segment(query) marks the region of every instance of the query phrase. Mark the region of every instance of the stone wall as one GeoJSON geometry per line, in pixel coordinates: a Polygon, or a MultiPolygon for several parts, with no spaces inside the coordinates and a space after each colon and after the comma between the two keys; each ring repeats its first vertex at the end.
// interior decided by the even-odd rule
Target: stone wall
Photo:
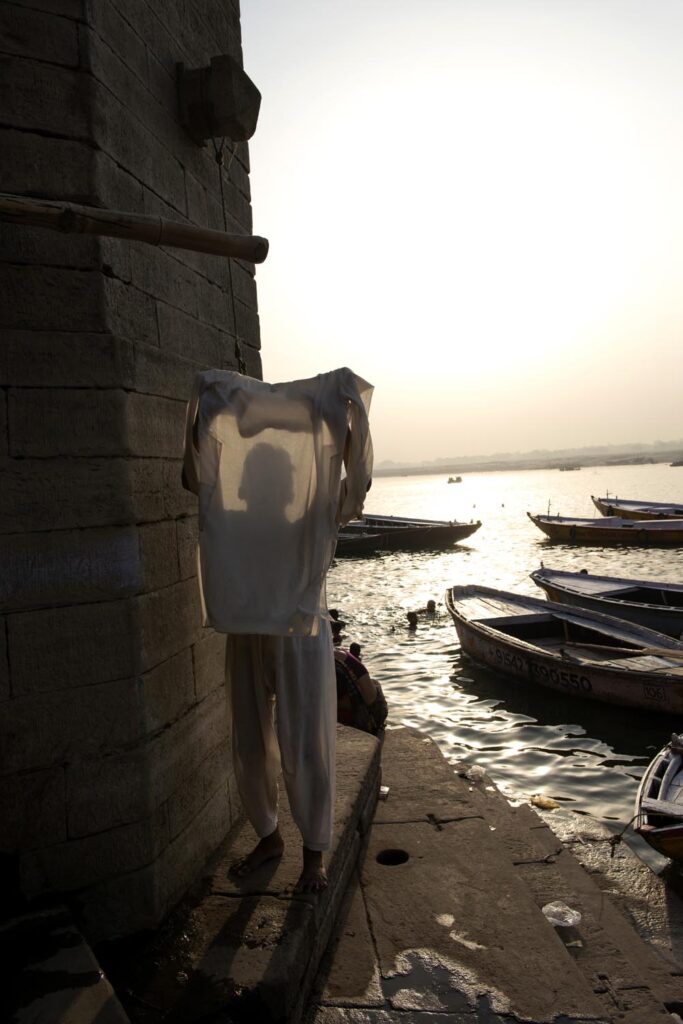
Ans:
{"type": "MultiPolygon", "coordinates": [[[[236,336],[251,376],[261,376],[254,267],[246,263],[136,243],[0,225],[0,466],[0,819],[1,887],[17,903],[48,893],[69,893],[93,941],[153,926],[186,890],[239,812],[230,767],[224,686],[224,638],[201,627],[195,567],[196,500],[180,486],[183,418],[194,372],[203,367],[236,367],[236,336]]],[[[238,0],[17,0],[0,3],[0,191],[151,214],[223,229],[217,164],[211,147],[199,148],[177,122],[176,63],[198,68],[222,52],[241,59],[238,0]]],[[[251,232],[247,146],[240,143],[223,177],[228,231],[251,232]]]]}

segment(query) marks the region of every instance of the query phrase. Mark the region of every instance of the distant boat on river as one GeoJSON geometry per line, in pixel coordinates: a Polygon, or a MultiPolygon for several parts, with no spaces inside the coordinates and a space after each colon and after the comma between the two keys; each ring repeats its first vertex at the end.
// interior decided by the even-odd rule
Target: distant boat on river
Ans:
{"type": "Polygon", "coordinates": [[[462,477],[458,475],[454,477],[450,475],[447,482],[450,484],[453,483],[458,483],[462,482],[462,477]]]}
{"type": "Polygon", "coordinates": [[[475,660],[503,674],[577,697],[651,711],[683,714],[683,643],[657,632],[599,613],[480,586],[454,586],[446,594],[446,606],[453,619],[463,652],[475,660]]]}
{"type": "Polygon", "coordinates": [[[683,518],[677,519],[634,520],[621,517],[589,518],[579,518],[545,515],[534,515],[527,512],[529,519],[553,542],[572,544],[586,544],[598,546],[625,545],[648,547],[683,546],[683,518]]]}
{"type": "Polygon", "coordinates": [[[630,621],[680,639],[683,633],[683,584],[595,575],[565,571],[542,567],[530,573],[530,579],[544,591],[549,600],[589,609],[630,621]]]}
{"type": "Polygon", "coordinates": [[[592,500],[595,506],[603,516],[618,516],[625,519],[644,520],[662,518],[668,519],[683,518],[683,504],[646,501],[635,499],[622,499],[606,497],[596,497],[592,495],[592,500]]]}

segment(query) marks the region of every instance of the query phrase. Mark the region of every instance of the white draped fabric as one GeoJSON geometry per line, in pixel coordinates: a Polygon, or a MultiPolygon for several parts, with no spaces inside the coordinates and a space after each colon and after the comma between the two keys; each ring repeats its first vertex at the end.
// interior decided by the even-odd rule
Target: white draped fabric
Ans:
{"type": "Polygon", "coordinates": [[[200,534],[199,557],[205,624],[227,633],[306,636],[318,631],[320,614],[326,615],[324,581],[334,553],[338,526],[361,514],[372,471],[372,447],[367,417],[373,388],[346,367],[303,380],[270,384],[230,371],[204,371],[197,376],[187,415],[184,469],[185,484],[199,495],[200,534]],[[341,479],[345,445],[346,478],[341,479]]]}

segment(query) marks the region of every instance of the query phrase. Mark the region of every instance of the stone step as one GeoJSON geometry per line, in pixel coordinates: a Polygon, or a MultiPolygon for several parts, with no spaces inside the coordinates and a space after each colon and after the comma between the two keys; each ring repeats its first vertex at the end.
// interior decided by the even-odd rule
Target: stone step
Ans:
{"type": "Polygon", "coordinates": [[[316,1022],[351,1020],[351,1012],[363,1012],[369,1022],[378,1014],[418,1013],[455,1014],[457,1020],[599,1021],[635,1024],[668,1024],[682,985],[677,966],[647,945],[531,807],[512,807],[481,771],[456,774],[430,740],[408,730],[388,731],[383,752],[383,781],[391,788],[387,801],[378,805],[362,870],[347,905],[336,948],[327,959],[311,1014],[316,1022]],[[577,929],[555,929],[541,912],[542,905],[559,899],[583,914],[577,929]]]}
{"type": "Polygon", "coordinates": [[[23,915],[0,925],[0,958],[3,980],[0,989],[0,1019],[9,1024],[54,1024],[130,1024],[129,1019],[93,953],[65,907],[55,907],[23,915]]]}
{"type": "Polygon", "coordinates": [[[329,885],[320,895],[297,895],[293,891],[301,869],[301,837],[292,820],[282,786],[280,824],[287,846],[282,860],[270,862],[243,879],[234,880],[227,873],[232,862],[249,851],[255,843],[254,831],[245,823],[232,832],[209,867],[200,896],[185,903],[147,945],[131,949],[129,963],[122,963],[123,951],[118,952],[117,982],[127,992],[122,997],[133,1022],[162,1019],[165,1024],[190,1024],[202,1021],[249,1021],[298,1023],[319,966],[376,807],[380,776],[380,746],[374,737],[340,725],[337,732],[337,788],[333,847],[326,857],[329,885]],[[145,1008],[155,1011],[157,1017],[145,1017],[145,1008]]]}

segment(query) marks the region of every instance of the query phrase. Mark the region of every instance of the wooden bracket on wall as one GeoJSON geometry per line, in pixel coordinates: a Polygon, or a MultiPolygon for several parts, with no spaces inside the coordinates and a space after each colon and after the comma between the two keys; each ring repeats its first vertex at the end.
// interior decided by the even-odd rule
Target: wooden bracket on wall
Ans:
{"type": "Polygon", "coordinates": [[[57,201],[50,201],[0,193],[0,221],[29,226],[37,226],[59,231],[101,235],[202,252],[261,264],[268,254],[269,244],[267,239],[259,236],[235,235],[151,216],[109,210],[57,201]]]}

